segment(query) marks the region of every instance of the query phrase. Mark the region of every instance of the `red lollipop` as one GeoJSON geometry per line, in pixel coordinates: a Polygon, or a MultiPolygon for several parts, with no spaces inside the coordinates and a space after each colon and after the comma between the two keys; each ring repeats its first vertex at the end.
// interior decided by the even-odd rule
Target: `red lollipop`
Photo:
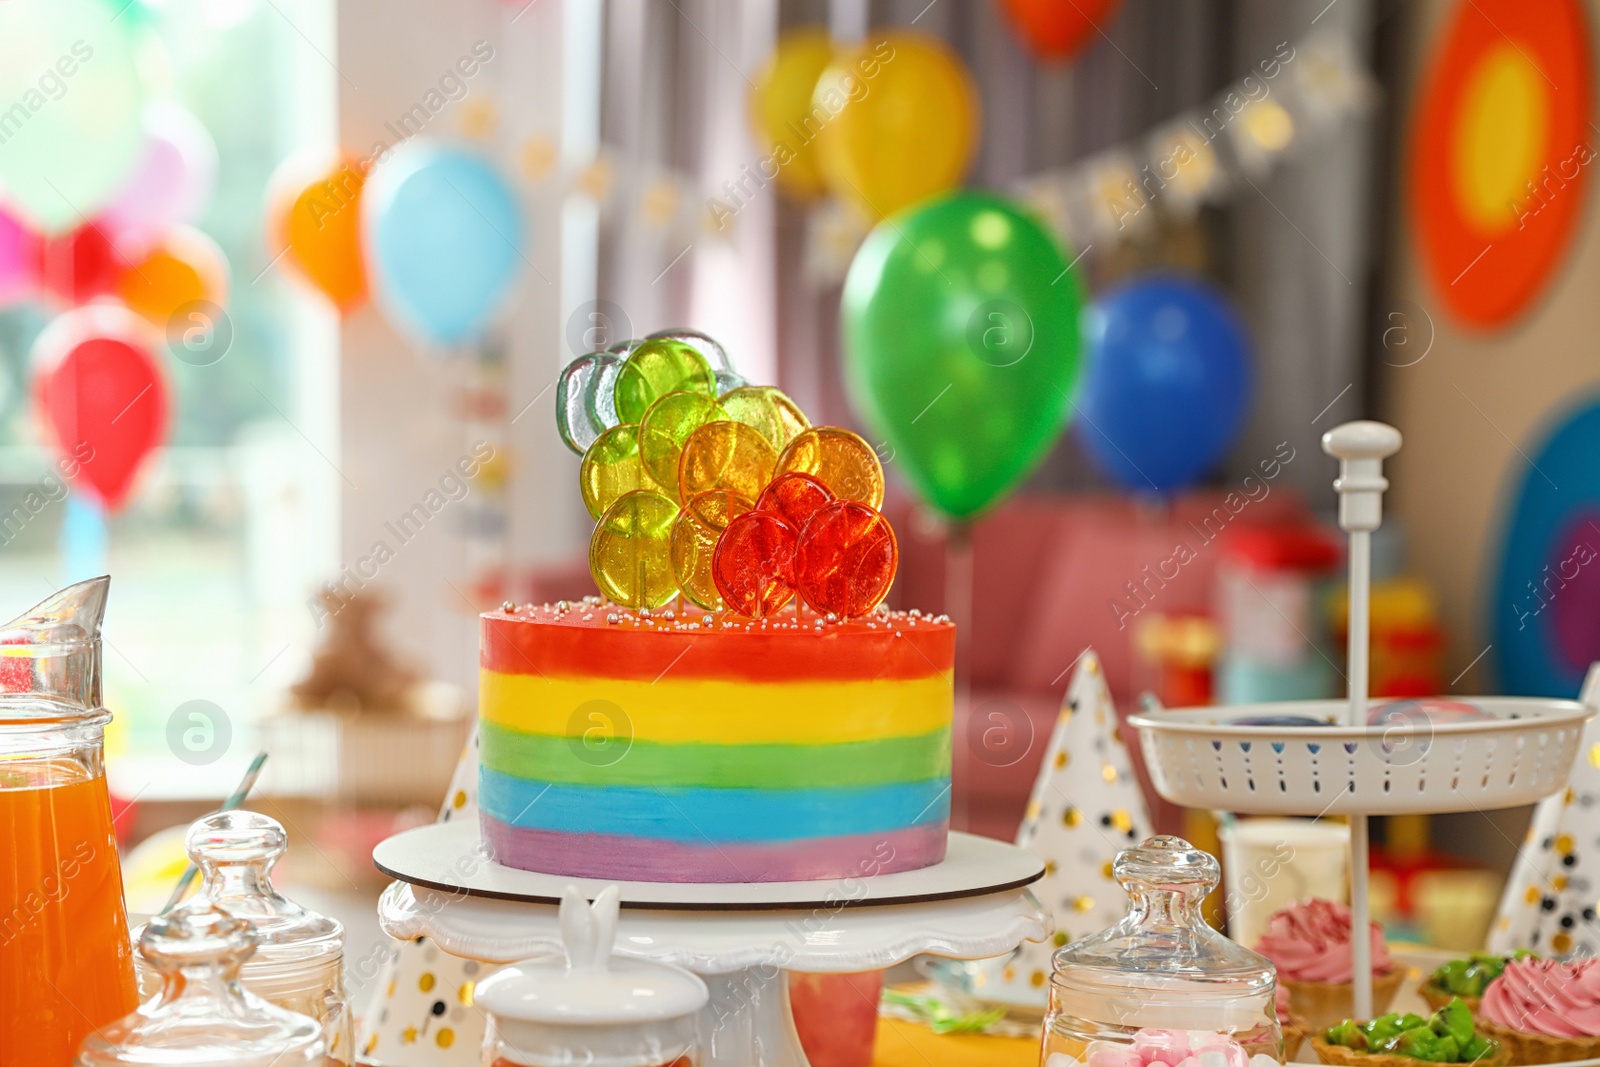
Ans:
{"type": "Polygon", "coordinates": [[[796,548],[794,564],[795,581],[803,601],[819,613],[850,617],[868,614],[884,599],[895,577],[898,560],[897,542],[889,522],[875,509],[853,500],[836,500],[818,509],[808,522],[796,548]]]}
{"type": "Polygon", "coordinates": [[[731,521],[718,539],[713,558],[713,580],[725,603],[739,614],[758,619],[775,613],[792,599],[794,592],[794,570],[796,534],[793,528],[776,514],[757,510],[744,513],[731,521]]]}
{"type": "Polygon", "coordinates": [[[802,532],[813,513],[834,499],[832,492],[818,478],[799,472],[791,472],[778,476],[762,491],[755,505],[755,509],[780,515],[797,533],[802,532]]]}

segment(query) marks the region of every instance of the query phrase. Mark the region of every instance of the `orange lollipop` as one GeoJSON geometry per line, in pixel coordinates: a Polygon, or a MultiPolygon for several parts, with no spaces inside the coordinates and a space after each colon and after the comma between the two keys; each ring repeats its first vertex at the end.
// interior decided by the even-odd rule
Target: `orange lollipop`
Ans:
{"type": "Polygon", "coordinates": [[[874,509],[854,501],[839,499],[818,509],[807,524],[794,552],[794,580],[805,603],[820,613],[848,617],[864,615],[872,611],[885,597],[895,577],[898,560],[897,541],[888,521],[874,509]]]}
{"type": "Polygon", "coordinates": [[[777,457],[774,449],[759,432],[744,424],[728,421],[713,421],[699,427],[684,442],[678,468],[678,485],[681,499],[687,499],[698,493],[714,489],[726,490],[754,500],[771,479],[777,457]]]}
{"type": "Polygon", "coordinates": [[[709,611],[719,610],[724,604],[717,590],[712,570],[716,546],[722,532],[733,519],[751,510],[753,506],[748,498],[722,490],[711,490],[698,494],[686,501],[672,528],[670,548],[673,570],[679,589],[688,600],[709,611]]]}
{"type": "Polygon", "coordinates": [[[875,509],[881,507],[884,493],[884,478],[881,465],[874,451],[862,438],[850,431],[835,427],[818,427],[802,431],[785,448],[776,465],[777,473],[799,472],[811,475],[823,483],[838,498],[859,501],[875,509]]]}
{"type": "Polygon", "coordinates": [[[791,600],[794,594],[795,531],[781,518],[768,512],[750,511],[733,519],[723,532],[716,545],[712,568],[715,585],[728,607],[742,615],[758,619],[775,613],[791,600]]]}
{"type": "Polygon", "coordinates": [[[823,483],[809,475],[797,472],[778,475],[762,492],[755,505],[757,509],[778,514],[798,533],[802,532],[813,513],[836,498],[823,483]]]}

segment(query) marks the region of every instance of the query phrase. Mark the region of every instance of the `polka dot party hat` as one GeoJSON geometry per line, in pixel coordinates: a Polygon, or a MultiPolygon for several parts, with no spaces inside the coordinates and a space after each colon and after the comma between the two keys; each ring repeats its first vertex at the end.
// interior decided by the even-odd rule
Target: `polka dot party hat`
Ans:
{"type": "Polygon", "coordinates": [[[1117,853],[1153,835],[1152,825],[1127,752],[1117,731],[1118,717],[1097,655],[1091,650],[1084,653],[1069,684],[1016,843],[1044,860],[1047,872],[1032,890],[1054,917],[1056,934],[1043,944],[1025,943],[1014,955],[989,961],[973,975],[974,992],[988,999],[1014,1004],[1042,1006],[1046,1003],[1052,953],[1061,946],[1109,927],[1124,918],[1128,900],[1112,876],[1112,863],[1117,853]]]}
{"type": "MultiPolygon", "coordinates": [[[[477,983],[493,970],[492,966],[451,956],[426,937],[394,943],[394,951],[374,981],[376,992],[364,1007],[356,1043],[359,1062],[377,1067],[479,1067],[486,1019],[473,1000],[477,983]]],[[[441,822],[477,818],[478,751],[476,733],[462,752],[438,817],[441,822]]]]}
{"type": "MultiPolygon", "coordinates": [[[[1490,952],[1507,953],[1519,948],[1561,957],[1600,955],[1600,925],[1596,911],[1600,896],[1600,720],[1600,716],[1588,722],[1567,789],[1538,804],[1489,934],[1487,946],[1490,952]]],[[[1600,662],[1591,665],[1580,695],[1580,701],[1591,708],[1600,708],[1600,662]]]]}

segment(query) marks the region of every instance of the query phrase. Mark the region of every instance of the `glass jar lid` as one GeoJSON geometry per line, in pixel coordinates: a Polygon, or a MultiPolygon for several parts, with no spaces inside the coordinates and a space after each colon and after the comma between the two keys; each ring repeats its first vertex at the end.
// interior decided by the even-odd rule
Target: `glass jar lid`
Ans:
{"type": "Polygon", "coordinates": [[[503,1058],[532,1067],[560,1067],[567,1064],[591,1064],[595,1067],[641,1067],[669,1063],[689,1050],[693,1042],[695,1014],[708,1003],[709,993],[700,978],[677,965],[613,956],[619,905],[619,887],[611,886],[602,891],[591,908],[574,886],[566,889],[558,914],[565,954],[538,956],[501,969],[476,987],[474,1002],[493,1018],[503,1058]]]}
{"type": "Polygon", "coordinates": [[[1270,961],[1212,929],[1202,918],[1201,903],[1220,880],[1220,867],[1213,857],[1176,837],[1158,836],[1117,854],[1111,873],[1130,897],[1126,916],[1110,928],[1059,949],[1054,955],[1051,982],[1052,1011],[1102,1027],[1124,1028],[1159,1027],[1251,1034],[1265,1029],[1276,1032],[1275,971],[1270,961]]]}
{"type": "Polygon", "coordinates": [[[237,981],[241,967],[257,945],[249,923],[203,901],[193,901],[147,923],[139,939],[139,951],[162,978],[161,992],[133,1013],[102,1028],[85,1040],[74,1063],[78,1067],[322,1067],[325,1054],[321,1025],[309,1017],[277,1008],[245,991],[237,981]]]}
{"type": "Polygon", "coordinates": [[[287,849],[287,836],[280,822],[262,813],[238,809],[210,814],[191,825],[185,839],[186,851],[201,873],[199,897],[252,924],[260,950],[250,969],[255,970],[268,961],[308,960],[343,954],[343,928],[338,921],[309,910],[279,893],[273,884],[270,872],[287,849]]]}

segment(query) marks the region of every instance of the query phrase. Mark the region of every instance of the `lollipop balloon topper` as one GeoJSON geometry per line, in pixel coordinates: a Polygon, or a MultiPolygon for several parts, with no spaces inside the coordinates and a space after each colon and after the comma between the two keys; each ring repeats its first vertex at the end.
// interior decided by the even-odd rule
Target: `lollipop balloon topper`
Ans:
{"type": "Polygon", "coordinates": [[[582,457],[579,479],[585,505],[597,521],[589,546],[590,573],[606,598],[627,608],[656,610],[680,598],[707,611],[729,610],[754,620],[770,616],[796,599],[824,616],[847,618],[868,614],[885,599],[897,571],[899,545],[881,509],[884,490],[883,468],[873,448],[849,429],[812,426],[797,404],[774,387],[748,385],[734,373],[723,346],[701,332],[678,329],[578,357],[562,371],[556,392],[556,422],[563,441],[582,457]]]}

